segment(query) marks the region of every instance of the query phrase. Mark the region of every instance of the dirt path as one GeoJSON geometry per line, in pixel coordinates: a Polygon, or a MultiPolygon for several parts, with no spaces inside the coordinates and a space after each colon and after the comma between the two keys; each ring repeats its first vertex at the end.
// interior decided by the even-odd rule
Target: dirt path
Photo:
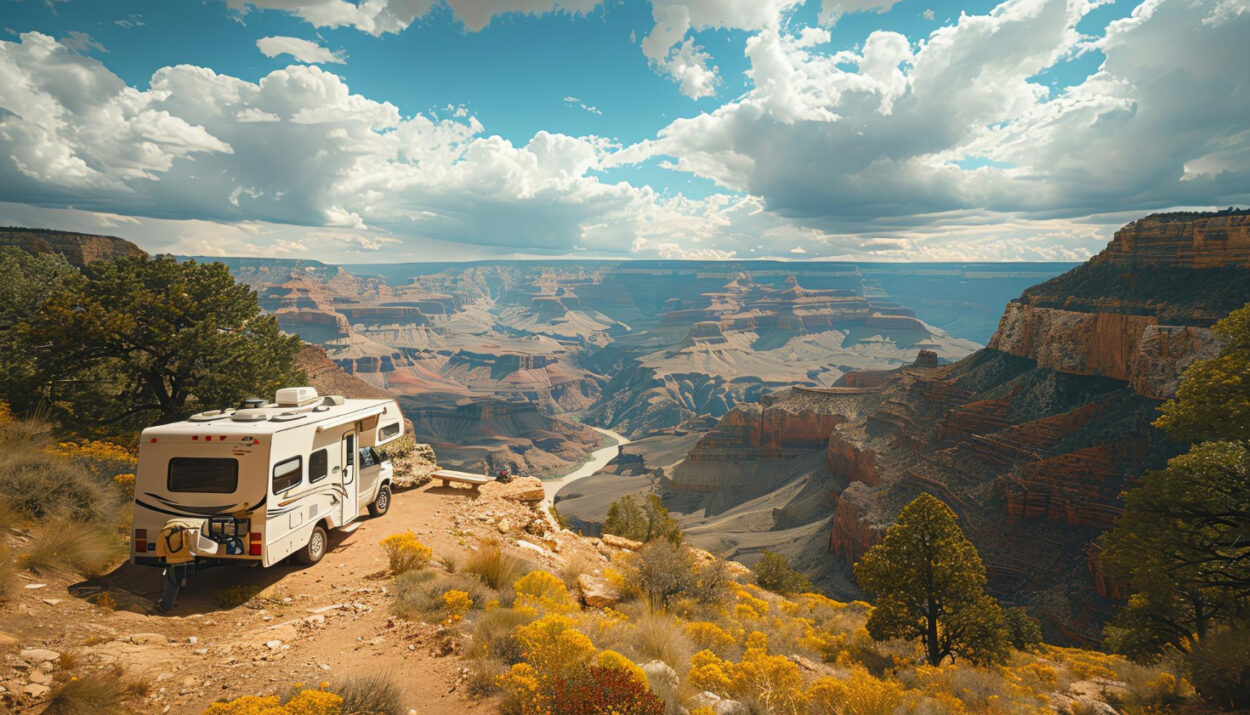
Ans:
{"type": "Polygon", "coordinates": [[[453,531],[453,513],[465,513],[473,498],[467,490],[429,486],[397,494],[390,513],[378,519],[364,518],[352,533],[332,535],[332,550],[315,566],[303,568],[282,564],[271,568],[217,567],[200,571],[190,582],[170,615],[151,613],[150,604],[159,596],[161,581],[158,569],[125,565],[99,579],[75,585],[56,578],[31,578],[25,573],[16,598],[0,615],[0,652],[5,656],[0,682],[14,709],[36,709],[40,681],[65,677],[64,665],[41,665],[32,648],[72,655],[76,668],[115,662],[153,682],[149,712],[197,713],[214,700],[247,694],[272,693],[298,683],[310,685],[379,672],[393,674],[404,690],[407,706],[421,713],[494,712],[495,703],[470,700],[464,691],[461,659],[444,654],[436,626],[391,617],[390,579],[385,575],[386,557],[378,542],[388,535],[410,529],[437,554],[464,551],[453,531]],[[226,610],[213,604],[216,593],[242,584],[264,587],[259,597],[245,605],[226,610]],[[84,600],[103,588],[116,596],[122,608],[110,613],[84,600]],[[126,608],[147,609],[146,613],[127,612],[126,608]]]}

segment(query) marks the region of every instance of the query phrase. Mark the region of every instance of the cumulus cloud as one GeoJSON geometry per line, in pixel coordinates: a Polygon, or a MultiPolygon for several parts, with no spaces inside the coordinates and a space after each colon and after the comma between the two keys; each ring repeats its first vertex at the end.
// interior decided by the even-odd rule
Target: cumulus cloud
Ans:
{"type": "Polygon", "coordinates": [[[668,156],[666,166],[712,180],[725,188],[761,197],[769,210],[829,233],[911,230],[942,214],[988,210],[999,216],[1081,216],[1110,208],[1147,210],[1181,204],[1228,205],[1250,197],[1249,133],[1250,79],[1227,68],[1250,65],[1250,15],[1228,12],[1225,0],[1147,0],[1128,18],[1112,23],[1094,45],[1107,56],[1104,65],[1084,81],[1055,93],[1035,78],[1091,45],[1075,26],[1094,5],[1074,0],[1008,0],[986,15],[966,15],[914,45],[897,32],[871,32],[859,51],[823,52],[811,47],[812,35],[770,24],[746,42],[753,88],[743,97],[704,114],[671,122],[655,139],[622,150],[616,162],[668,156]],[[987,166],[965,171],[960,163],[979,158],[987,166]]]}
{"type": "Polygon", "coordinates": [[[834,25],[842,15],[863,12],[886,13],[900,0],[822,0],[820,19],[821,24],[834,25]]]}
{"type": "MultiPolygon", "coordinates": [[[[244,14],[253,9],[278,10],[289,12],[317,27],[352,27],[375,36],[400,32],[425,15],[437,4],[437,0],[369,0],[358,2],[347,0],[227,0],[228,5],[244,14]]],[[[447,3],[469,31],[476,32],[489,25],[495,16],[512,13],[537,14],[556,12],[583,14],[593,10],[602,0],[447,0],[447,3]]]]}
{"type": "Polygon", "coordinates": [[[313,64],[336,63],[341,64],[346,61],[343,50],[333,51],[312,41],[300,38],[287,36],[267,36],[256,41],[257,49],[267,57],[273,58],[282,55],[288,55],[298,62],[313,64]]]}

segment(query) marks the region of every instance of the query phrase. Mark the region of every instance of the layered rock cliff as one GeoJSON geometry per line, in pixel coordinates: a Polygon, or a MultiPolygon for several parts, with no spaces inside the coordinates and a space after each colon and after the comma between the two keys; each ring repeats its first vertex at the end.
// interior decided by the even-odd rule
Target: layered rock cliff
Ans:
{"type": "Polygon", "coordinates": [[[94,261],[130,256],[143,256],[148,254],[130,241],[117,237],[32,228],[6,227],[0,229],[0,246],[13,246],[33,254],[58,253],[64,256],[69,263],[80,268],[94,261]]]}

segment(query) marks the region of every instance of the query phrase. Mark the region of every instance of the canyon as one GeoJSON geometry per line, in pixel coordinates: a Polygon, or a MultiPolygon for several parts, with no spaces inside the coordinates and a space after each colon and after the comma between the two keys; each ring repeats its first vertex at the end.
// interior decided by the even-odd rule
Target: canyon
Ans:
{"type": "Polygon", "coordinates": [[[928,264],[902,267],[819,262],[619,261],[499,261],[447,264],[371,264],[336,266],[305,260],[200,257],[225,262],[237,279],[256,289],[262,308],[276,316],[282,328],[324,348],[330,359],[352,375],[398,396],[412,419],[418,438],[434,445],[446,465],[471,471],[507,469],[549,477],[572,471],[601,445],[601,436],[580,422],[617,430],[632,439],[702,433],[736,408],[792,386],[827,389],[848,373],[887,370],[909,363],[920,349],[950,363],[971,353],[981,345],[925,320],[927,315],[961,324],[979,335],[989,335],[992,320],[967,299],[968,313],[953,316],[948,303],[918,312],[892,298],[885,285],[910,285],[909,276],[926,283],[973,284],[985,295],[1016,291],[1063,268],[1053,265],[928,264]]]}
{"type": "MultiPolygon", "coordinates": [[[[651,471],[652,481],[695,544],[720,555],[752,563],[766,549],[784,553],[829,592],[846,599],[860,596],[849,567],[877,542],[904,505],[921,492],[933,493],[953,508],[985,562],[993,594],[1040,617],[1051,640],[1092,645],[1123,588],[1102,574],[1094,541],[1122,513],[1122,494],[1138,477],[1184,449],[1151,426],[1161,402],[1174,394],[1186,366],[1217,353],[1221,344],[1209,326],[1228,311],[1250,302],[1250,217],[1246,212],[1149,216],[1123,227],[1103,252],[1071,271],[1030,288],[1008,304],[987,347],[953,363],[926,349],[917,350],[911,365],[847,372],[827,387],[796,386],[766,395],[757,404],[737,405],[700,438],[685,459],[651,471]]],[[[598,514],[577,512],[578,502],[589,504],[585,483],[564,510],[590,524],[598,514]]]]}

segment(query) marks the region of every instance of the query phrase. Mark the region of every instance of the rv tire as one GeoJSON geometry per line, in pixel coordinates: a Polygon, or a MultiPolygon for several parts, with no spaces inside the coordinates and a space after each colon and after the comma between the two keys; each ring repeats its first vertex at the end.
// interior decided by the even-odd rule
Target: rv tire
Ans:
{"type": "Polygon", "coordinates": [[[319,562],[328,550],[329,546],[328,534],[322,525],[318,524],[314,528],[307,545],[295,553],[296,561],[310,566],[319,562]]]}
{"type": "Polygon", "coordinates": [[[388,512],[390,505],[392,496],[389,484],[384,484],[380,486],[378,494],[374,502],[368,505],[368,510],[371,516],[376,517],[382,516],[388,512]]]}

